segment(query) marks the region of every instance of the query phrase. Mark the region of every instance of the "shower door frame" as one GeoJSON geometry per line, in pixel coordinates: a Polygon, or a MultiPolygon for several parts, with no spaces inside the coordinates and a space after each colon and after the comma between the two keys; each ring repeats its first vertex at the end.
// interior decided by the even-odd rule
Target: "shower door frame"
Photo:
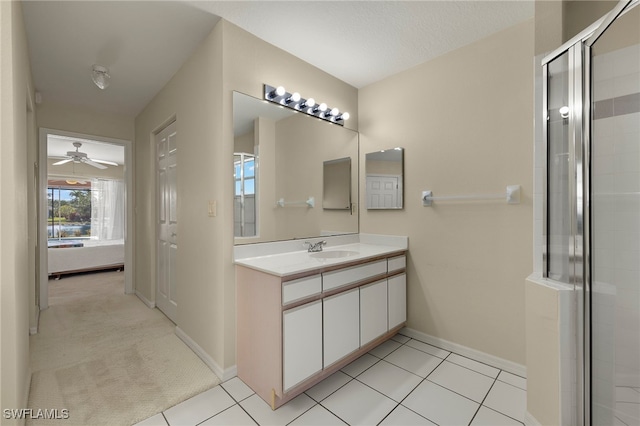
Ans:
{"type": "Polygon", "coordinates": [[[569,120],[569,189],[571,220],[571,234],[569,252],[570,277],[567,284],[573,285],[576,292],[577,372],[577,424],[590,425],[592,416],[591,397],[592,388],[591,353],[591,305],[592,301],[591,280],[592,249],[591,242],[591,201],[590,197],[591,179],[591,98],[591,50],[593,45],[619,17],[638,4],[640,0],[621,0],[610,12],[547,56],[542,61],[542,78],[543,156],[547,165],[543,174],[543,213],[542,273],[544,278],[548,278],[549,267],[548,258],[549,254],[548,221],[549,212],[548,197],[549,188],[547,180],[549,163],[548,90],[548,64],[568,51],[569,57],[568,82],[570,115],[569,120]]]}

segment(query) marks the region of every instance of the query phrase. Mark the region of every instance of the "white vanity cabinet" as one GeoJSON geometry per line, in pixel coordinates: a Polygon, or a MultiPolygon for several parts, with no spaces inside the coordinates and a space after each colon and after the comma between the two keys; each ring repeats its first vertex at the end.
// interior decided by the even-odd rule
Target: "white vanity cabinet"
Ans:
{"type": "Polygon", "coordinates": [[[388,288],[387,279],[360,287],[360,337],[362,345],[366,344],[383,335],[389,330],[388,323],[388,288]]]}
{"type": "Polygon", "coordinates": [[[391,329],[406,322],[406,272],[398,275],[393,276],[388,279],[388,327],[391,329]]]}
{"type": "Polygon", "coordinates": [[[238,264],[236,268],[237,330],[237,375],[274,409],[280,406],[394,335],[406,322],[406,297],[405,250],[395,249],[384,255],[338,263],[284,276],[238,264]]]}
{"type": "Polygon", "coordinates": [[[322,348],[323,342],[322,301],[318,300],[283,312],[283,379],[285,392],[305,379],[322,370],[323,366],[322,348]]]}
{"type": "Polygon", "coordinates": [[[327,367],[358,349],[360,346],[360,299],[359,288],[350,290],[322,299],[323,309],[323,331],[324,353],[324,367],[327,367]]]}

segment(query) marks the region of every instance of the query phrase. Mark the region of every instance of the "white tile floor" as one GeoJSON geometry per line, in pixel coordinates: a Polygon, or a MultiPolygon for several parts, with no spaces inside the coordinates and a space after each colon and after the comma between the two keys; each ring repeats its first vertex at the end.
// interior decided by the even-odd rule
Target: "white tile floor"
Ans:
{"type": "Polygon", "coordinates": [[[332,425],[519,425],[523,424],[526,406],[526,379],[476,361],[398,334],[275,411],[237,377],[171,408],[144,421],[140,425],[332,425]]]}

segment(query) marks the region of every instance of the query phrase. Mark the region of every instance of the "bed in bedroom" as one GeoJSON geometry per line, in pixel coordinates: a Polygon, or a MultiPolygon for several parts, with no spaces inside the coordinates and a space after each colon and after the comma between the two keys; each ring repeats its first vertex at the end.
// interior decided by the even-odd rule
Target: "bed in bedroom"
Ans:
{"type": "Polygon", "coordinates": [[[84,239],[77,240],[53,240],[49,241],[48,255],[48,273],[50,277],[60,278],[61,275],[81,272],[96,271],[108,269],[120,269],[124,267],[124,240],[99,241],[84,239]]]}

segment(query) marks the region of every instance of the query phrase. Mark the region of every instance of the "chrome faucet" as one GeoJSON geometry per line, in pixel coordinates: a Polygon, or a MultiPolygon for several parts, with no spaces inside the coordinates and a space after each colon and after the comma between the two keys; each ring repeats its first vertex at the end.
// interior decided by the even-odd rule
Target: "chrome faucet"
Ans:
{"type": "Polygon", "coordinates": [[[327,241],[319,241],[315,243],[312,243],[307,241],[303,244],[308,245],[308,252],[319,252],[323,250],[323,246],[327,244],[327,241]]]}

